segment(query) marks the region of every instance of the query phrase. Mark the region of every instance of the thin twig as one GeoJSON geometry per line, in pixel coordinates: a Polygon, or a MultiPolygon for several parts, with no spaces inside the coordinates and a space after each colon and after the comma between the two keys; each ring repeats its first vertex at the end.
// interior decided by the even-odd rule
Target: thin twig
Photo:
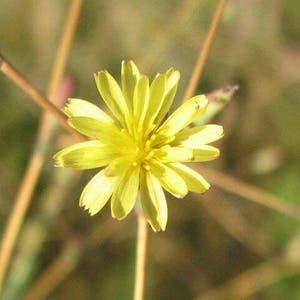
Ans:
{"type": "Polygon", "coordinates": [[[227,191],[267,207],[275,210],[286,215],[294,218],[300,221],[300,212],[298,208],[291,204],[253,185],[244,182],[229,175],[213,170],[206,168],[201,167],[201,168],[194,163],[193,167],[198,170],[213,184],[227,191]]]}
{"type": "Polygon", "coordinates": [[[194,94],[201,78],[208,57],[218,29],[222,16],[224,10],[227,2],[227,0],[220,0],[216,10],[209,30],[205,40],[204,45],[201,50],[190,81],[187,89],[184,96],[184,101],[185,101],[192,97],[194,94]]]}
{"type": "Polygon", "coordinates": [[[52,103],[25,78],[22,74],[18,71],[0,55],[0,61],[2,61],[0,68],[1,71],[17,85],[26,93],[31,96],[32,99],[46,111],[50,113],[64,128],[77,137],[77,138],[82,141],[86,139],[75,130],[71,127],[69,125],[66,117],[61,110],[60,110],[52,103]]]}
{"type": "Polygon", "coordinates": [[[77,25],[83,1],[84,0],[73,0],[71,5],[67,22],[63,36],[58,49],[58,54],[55,61],[53,65],[53,69],[51,77],[51,80],[48,92],[48,97],[52,102],[52,99],[56,98],[56,94],[62,79],[67,61],[77,25]]]}
{"type": "Polygon", "coordinates": [[[146,220],[143,214],[139,212],[138,217],[138,226],[137,237],[136,256],[136,260],[135,281],[134,296],[134,300],[143,300],[144,296],[145,277],[146,265],[147,248],[148,232],[148,225],[146,220]]]}
{"type": "Polygon", "coordinates": [[[27,211],[30,204],[31,197],[37,182],[44,162],[47,149],[47,144],[50,138],[54,128],[48,116],[44,116],[38,131],[36,142],[26,170],[16,197],[14,202],[15,204],[11,213],[4,231],[2,244],[0,250],[0,287],[2,286],[5,275],[19,232],[24,220],[27,211]]]}
{"type": "MultiPolygon", "coordinates": [[[[37,181],[44,161],[45,153],[45,147],[51,136],[52,129],[49,118],[44,114],[38,133],[37,141],[27,169],[15,202],[15,205],[4,232],[3,239],[0,251],[0,291],[2,286],[7,269],[17,238],[19,232],[30,203],[31,196],[37,181]]],[[[58,96],[58,87],[62,80],[63,72],[71,46],[81,6],[82,0],[74,0],[72,3],[65,31],[62,38],[61,45],[57,53],[56,63],[54,65],[52,77],[49,90],[49,99],[55,102],[61,101],[58,96]]],[[[46,99],[38,92],[17,72],[0,57],[0,66],[2,71],[10,77],[22,88],[30,95],[39,99],[53,110],[64,126],[66,125],[68,129],[70,128],[62,112],[56,108],[53,104],[46,99]]],[[[77,132],[72,130],[78,137],[77,132]]]]}
{"type": "Polygon", "coordinates": [[[32,193],[31,187],[33,186],[33,183],[37,181],[38,173],[34,171],[41,168],[42,161],[39,156],[33,156],[30,161],[29,166],[26,171],[23,181],[19,190],[23,193],[17,195],[16,203],[10,216],[8,221],[3,235],[3,239],[1,247],[0,256],[0,292],[2,286],[7,269],[16,241],[26,211],[29,205],[30,197],[32,193]]]}

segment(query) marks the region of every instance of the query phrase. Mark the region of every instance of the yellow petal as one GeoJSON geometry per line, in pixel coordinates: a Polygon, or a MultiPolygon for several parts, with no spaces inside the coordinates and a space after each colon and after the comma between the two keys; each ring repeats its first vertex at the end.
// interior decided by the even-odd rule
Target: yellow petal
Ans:
{"type": "Polygon", "coordinates": [[[97,119],[105,123],[114,123],[113,119],[97,106],[87,101],[79,99],[77,99],[71,98],[73,99],[68,99],[68,101],[66,107],[65,106],[64,111],[68,117],[88,117],[92,118],[97,119]]]}
{"type": "Polygon", "coordinates": [[[125,123],[125,119],[128,115],[128,110],[127,105],[121,90],[119,86],[113,77],[106,71],[102,71],[95,75],[96,82],[99,92],[106,104],[117,119],[124,125],[125,123]]]}
{"type": "Polygon", "coordinates": [[[135,168],[130,168],[129,171],[124,174],[120,179],[118,183],[118,187],[113,194],[111,202],[111,211],[113,217],[120,220],[126,217],[130,213],[133,208],[136,201],[138,191],[139,183],[139,168],[137,167],[135,168]]]}
{"type": "Polygon", "coordinates": [[[161,163],[157,161],[152,160],[150,164],[150,171],[159,181],[163,188],[173,195],[174,196],[178,198],[183,198],[188,192],[187,186],[185,182],[182,178],[178,173],[174,171],[166,165],[161,163]]]}
{"type": "Polygon", "coordinates": [[[182,145],[189,148],[196,148],[201,147],[201,146],[215,141],[219,139],[223,136],[223,127],[218,125],[210,124],[211,125],[198,126],[193,128],[189,128],[183,131],[178,133],[176,136],[176,138],[172,144],[177,145],[182,145]]]}
{"type": "Polygon", "coordinates": [[[112,144],[118,142],[122,142],[118,139],[124,139],[127,137],[118,128],[118,127],[113,124],[108,124],[93,118],[85,117],[73,117],[68,120],[71,127],[72,127],[81,133],[89,137],[101,140],[101,142],[108,144],[112,144]]]}
{"type": "Polygon", "coordinates": [[[124,96],[127,103],[127,106],[130,111],[132,111],[133,95],[137,81],[138,81],[140,74],[138,69],[134,63],[133,61],[122,61],[121,74],[121,81],[122,91],[124,96]]]}
{"type": "Polygon", "coordinates": [[[149,101],[149,81],[147,77],[145,76],[141,76],[138,81],[135,87],[133,101],[133,113],[135,121],[135,126],[136,126],[142,130],[142,127],[146,114],[149,101]]]}
{"type": "Polygon", "coordinates": [[[174,135],[188,125],[193,122],[205,111],[208,101],[204,94],[199,96],[196,96],[186,102],[179,107],[163,124],[158,131],[158,135],[169,137],[174,135]]]}
{"type": "Polygon", "coordinates": [[[197,162],[201,162],[208,161],[216,159],[219,155],[220,153],[219,149],[216,148],[212,146],[206,145],[204,145],[196,149],[193,149],[193,158],[191,161],[197,162]]]}
{"type": "Polygon", "coordinates": [[[130,153],[126,153],[122,152],[125,150],[120,150],[120,155],[110,162],[106,169],[107,175],[108,176],[117,176],[121,177],[122,176],[127,172],[129,167],[133,167],[131,153],[130,149],[128,152],[130,153]]]}
{"type": "Polygon", "coordinates": [[[160,110],[155,120],[155,122],[158,126],[162,122],[166,115],[169,111],[172,104],[177,91],[178,84],[180,77],[180,72],[171,68],[166,73],[167,78],[166,89],[164,100],[160,110]]]}
{"type": "Polygon", "coordinates": [[[171,163],[167,165],[180,175],[185,181],[189,190],[193,192],[200,193],[202,193],[209,189],[210,185],[201,175],[192,169],[182,164],[178,163],[171,163]]]}
{"type": "Polygon", "coordinates": [[[87,141],[70,146],[65,148],[54,155],[55,163],[57,167],[67,167],[77,169],[91,169],[101,167],[108,164],[118,154],[109,151],[105,145],[98,141],[87,141]]]}
{"type": "Polygon", "coordinates": [[[85,187],[81,195],[79,205],[87,210],[91,214],[89,215],[94,215],[100,211],[108,201],[112,194],[114,190],[117,181],[117,177],[107,177],[105,174],[105,170],[102,170],[92,178],[89,182],[85,187]]]}
{"type": "Polygon", "coordinates": [[[160,161],[164,163],[175,162],[185,162],[193,160],[194,156],[193,150],[191,149],[186,148],[182,147],[172,147],[168,145],[167,145],[155,150],[153,150],[154,154],[154,156],[159,158],[160,161]]]}
{"type": "Polygon", "coordinates": [[[141,202],[143,210],[145,217],[152,228],[155,231],[165,230],[167,222],[168,214],[167,204],[164,192],[159,182],[156,177],[149,172],[141,172],[141,181],[140,186],[141,198],[141,202]]]}
{"type": "Polygon", "coordinates": [[[174,69],[175,68],[171,68],[165,73],[167,77],[167,81],[166,94],[167,94],[176,87],[177,88],[179,80],[180,80],[180,73],[179,71],[174,69]]]}
{"type": "Polygon", "coordinates": [[[146,131],[152,130],[151,129],[151,125],[159,112],[160,109],[163,103],[164,97],[165,97],[166,81],[166,76],[163,74],[158,74],[155,78],[151,84],[150,89],[149,97],[149,101],[146,114],[144,123],[145,127],[144,127],[146,131]]]}

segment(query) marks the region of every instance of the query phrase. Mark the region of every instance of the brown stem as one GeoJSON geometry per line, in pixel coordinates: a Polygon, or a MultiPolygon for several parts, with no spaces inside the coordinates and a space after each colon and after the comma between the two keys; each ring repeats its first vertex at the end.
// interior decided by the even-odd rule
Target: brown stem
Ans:
{"type": "Polygon", "coordinates": [[[200,172],[213,184],[227,191],[267,207],[275,210],[298,220],[300,220],[300,212],[298,208],[291,204],[286,202],[275,196],[271,194],[266,192],[261,189],[226,174],[213,170],[206,168],[201,167],[201,170],[196,164],[192,166],[200,172]]]}
{"type": "Polygon", "coordinates": [[[220,0],[216,10],[209,30],[205,39],[204,44],[200,51],[197,62],[194,69],[193,74],[190,81],[187,89],[184,96],[184,101],[185,101],[192,97],[196,90],[198,84],[200,80],[208,57],[212,46],[216,36],[217,30],[219,26],[222,16],[224,10],[227,2],[227,0],[220,0]]]}
{"type": "MultiPolygon", "coordinates": [[[[53,129],[48,116],[44,115],[41,122],[35,147],[15,201],[15,205],[11,214],[4,232],[2,244],[0,250],[0,291],[2,286],[7,269],[17,238],[19,232],[30,203],[30,199],[41,171],[46,151],[45,148],[51,136],[53,129]]],[[[61,95],[57,95],[58,87],[62,80],[63,72],[71,46],[81,6],[82,0],[74,0],[72,3],[65,31],[62,38],[61,45],[57,53],[57,58],[53,68],[53,73],[50,85],[49,94],[49,98],[55,103],[66,99],[59,99],[61,95]]],[[[28,83],[25,78],[12,67],[0,56],[0,69],[26,92],[39,102],[41,106],[50,107],[45,110],[54,113],[63,125],[70,130],[65,117],[59,109],[45,98],[28,83]]],[[[73,130],[71,131],[81,139],[83,137],[73,130]]]]}
{"type": "Polygon", "coordinates": [[[50,85],[47,93],[50,100],[56,98],[56,94],[62,79],[69,54],[72,43],[79,18],[80,13],[83,1],[84,0],[73,0],[70,9],[68,18],[63,35],[57,53],[56,59],[53,65],[50,85]]]}
{"type": "Polygon", "coordinates": [[[46,111],[50,113],[64,128],[77,137],[77,138],[82,141],[86,139],[80,134],[72,128],[69,125],[66,117],[61,110],[60,110],[44,96],[18,71],[10,64],[0,55],[0,59],[1,63],[0,70],[26,93],[39,105],[46,111]]]}
{"type": "Polygon", "coordinates": [[[144,296],[145,277],[146,265],[147,248],[148,230],[148,225],[146,220],[143,214],[139,213],[137,219],[138,217],[138,224],[136,254],[136,260],[135,281],[134,296],[134,300],[143,300],[144,296]]]}

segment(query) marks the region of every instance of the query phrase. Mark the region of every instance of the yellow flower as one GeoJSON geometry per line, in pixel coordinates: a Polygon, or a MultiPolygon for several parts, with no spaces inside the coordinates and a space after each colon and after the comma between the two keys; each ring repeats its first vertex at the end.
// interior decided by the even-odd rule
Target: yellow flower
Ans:
{"type": "Polygon", "coordinates": [[[209,183],[199,174],[182,163],[187,162],[199,162],[212,160],[219,156],[219,150],[208,144],[221,138],[223,134],[222,126],[215,125],[208,125],[186,128],[204,112],[208,104],[207,98],[203,95],[195,96],[180,106],[176,111],[166,118],[176,93],[180,75],[178,71],[171,68],[166,73],[157,75],[150,85],[148,77],[141,75],[133,62],[122,62],[121,75],[121,88],[107,71],[102,71],[95,75],[96,84],[103,99],[113,116],[110,116],[98,107],[86,101],[78,99],[69,99],[68,103],[64,110],[69,118],[69,125],[92,140],[82,142],[63,149],[54,156],[56,166],[80,169],[104,168],[95,175],[83,190],[80,200],[80,205],[87,209],[91,215],[98,213],[111,197],[111,210],[113,218],[124,219],[131,211],[139,197],[144,215],[154,231],[165,230],[168,216],[167,204],[164,189],[177,198],[182,198],[190,191],[203,194],[209,187],[209,183]]]}

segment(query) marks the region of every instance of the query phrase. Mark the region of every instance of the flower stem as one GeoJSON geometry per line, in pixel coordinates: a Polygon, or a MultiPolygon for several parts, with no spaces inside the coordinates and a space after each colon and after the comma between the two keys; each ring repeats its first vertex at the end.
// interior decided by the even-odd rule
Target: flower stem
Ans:
{"type": "Polygon", "coordinates": [[[192,76],[187,89],[184,96],[184,101],[185,101],[192,97],[196,90],[198,84],[200,80],[206,63],[213,43],[215,39],[216,35],[222,16],[224,10],[227,2],[227,0],[220,0],[216,10],[215,11],[213,19],[202,48],[201,48],[198,59],[195,66],[192,76]]]}
{"type": "MultiPolygon", "coordinates": [[[[184,96],[184,100],[186,100],[193,96],[203,71],[214,40],[216,35],[217,30],[221,20],[222,16],[227,0],[220,0],[218,6],[216,10],[209,30],[203,47],[200,52],[199,57],[197,62],[191,79],[188,87],[184,96]]],[[[134,300],[143,300],[145,277],[146,262],[147,240],[147,222],[144,217],[142,213],[138,213],[138,228],[137,245],[136,264],[135,279],[134,300]]]]}
{"type": "Polygon", "coordinates": [[[136,254],[136,262],[135,277],[134,300],[143,300],[144,296],[145,277],[146,267],[147,246],[148,236],[148,227],[147,222],[142,212],[137,215],[138,221],[137,239],[136,254]]]}

